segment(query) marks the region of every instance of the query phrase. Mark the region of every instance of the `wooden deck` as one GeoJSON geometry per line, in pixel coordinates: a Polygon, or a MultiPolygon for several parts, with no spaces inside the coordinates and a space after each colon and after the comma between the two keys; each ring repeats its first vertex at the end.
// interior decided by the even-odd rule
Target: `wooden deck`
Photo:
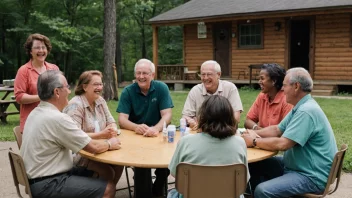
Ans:
{"type": "Polygon", "coordinates": [[[316,84],[319,85],[350,85],[348,86],[352,85],[352,80],[348,81],[341,81],[325,80],[313,80],[315,86],[316,84]]]}
{"type": "MultiPolygon", "coordinates": [[[[178,84],[200,84],[201,82],[201,80],[160,80],[163,82],[167,84],[173,84],[177,83],[178,84]]],[[[231,82],[235,84],[248,84],[249,86],[249,80],[247,79],[242,80],[230,79],[222,79],[220,80],[225,80],[231,82]]],[[[252,80],[253,83],[257,83],[257,80],[252,80]]]]}
{"type": "MultiPolygon", "coordinates": [[[[314,84],[314,89],[312,93],[314,95],[328,96],[335,95],[338,93],[338,86],[352,86],[352,80],[348,81],[344,81],[322,80],[313,80],[314,84]]],[[[184,88],[186,84],[189,89],[190,85],[193,85],[200,84],[202,80],[163,80],[157,79],[169,85],[174,87],[174,90],[179,91],[184,89],[184,88]]],[[[248,85],[249,87],[250,83],[249,79],[242,79],[238,80],[238,79],[223,78],[220,80],[226,80],[233,83],[239,87],[248,85]]],[[[120,87],[123,87],[127,85],[133,83],[131,82],[127,82],[127,81],[120,84],[120,87]]],[[[258,84],[258,79],[252,79],[252,84],[258,84]]]]}
{"type": "MultiPolygon", "coordinates": [[[[312,80],[314,81],[314,85],[318,84],[321,85],[352,85],[352,80],[350,81],[330,81],[316,80],[312,80]]],[[[201,83],[201,80],[159,80],[167,84],[172,84],[176,83],[185,84],[197,84],[201,83]]],[[[241,80],[233,79],[229,79],[225,78],[220,80],[225,80],[231,82],[232,82],[235,84],[248,84],[249,86],[249,79],[239,79],[241,80]]],[[[252,79],[252,83],[254,84],[258,83],[258,80],[256,80],[252,79]]]]}
{"type": "MultiPolygon", "coordinates": [[[[352,80],[350,81],[328,81],[316,80],[312,80],[314,81],[314,85],[343,85],[352,86],[352,80]]],[[[176,84],[174,83],[181,84],[197,84],[201,83],[201,80],[164,80],[156,79],[168,84],[176,84]]],[[[225,80],[235,83],[233,84],[238,84],[249,85],[249,79],[243,79],[239,80],[235,79],[229,79],[225,78],[227,79],[222,79],[220,80],[225,80]]],[[[132,81],[125,81],[121,83],[120,82],[119,87],[124,87],[132,83],[132,81]]],[[[252,80],[253,85],[254,84],[258,83],[258,80],[252,80]]]]}
{"type": "MultiPolygon", "coordinates": [[[[314,89],[312,93],[313,95],[328,96],[335,95],[338,91],[338,86],[341,85],[348,86],[352,86],[352,80],[350,81],[331,81],[313,80],[314,84],[314,89]]],[[[193,85],[200,84],[202,80],[160,80],[174,87],[174,90],[178,91],[183,90],[185,85],[193,85]]],[[[236,80],[238,79],[223,79],[221,80],[226,80],[231,82],[235,84],[239,87],[246,85],[251,86],[250,82],[253,84],[251,85],[257,84],[258,80],[253,78],[251,82],[249,79],[236,80]]]]}

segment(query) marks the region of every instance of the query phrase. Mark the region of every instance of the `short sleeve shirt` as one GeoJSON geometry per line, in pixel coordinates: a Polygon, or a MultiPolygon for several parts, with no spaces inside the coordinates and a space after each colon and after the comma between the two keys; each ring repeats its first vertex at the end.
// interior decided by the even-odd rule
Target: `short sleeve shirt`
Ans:
{"type": "Polygon", "coordinates": [[[168,88],[166,84],[162,82],[153,80],[151,83],[150,88],[147,94],[148,95],[144,95],[139,88],[138,83],[134,83],[124,88],[121,94],[119,103],[118,107],[116,111],[120,113],[128,114],[131,122],[138,124],[145,124],[149,126],[154,126],[160,121],[161,117],[160,111],[166,109],[174,107],[168,88]]]}
{"type": "Polygon", "coordinates": [[[79,128],[86,132],[95,132],[95,123],[97,120],[99,127],[99,131],[101,131],[111,124],[116,122],[115,121],[109,110],[105,100],[100,96],[95,102],[95,109],[93,110],[90,106],[85,95],[80,95],[74,97],[70,100],[69,105],[65,108],[63,112],[69,115],[75,122],[79,128]]]}
{"type": "Polygon", "coordinates": [[[76,153],[85,147],[91,140],[91,139],[86,133],[79,129],[70,116],[61,112],[53,105],[47,102],[41,101],[39,105],[32,111],[28,117],[25,129],[23,135],[23,140],[20,152],[23,159],[27,174],[29,178],[35,178],[53,175],[56,174],[66,172],[72,169],[73,165],[73,161],[72,152],[76,153]]]}
{"type": "Polygon", "coordinates": [[[236,86],[232,83],[227,81],[219,80],[219,84],[218,88],[214,94],[211,94],[207,93],[206,89],[203,84],[199,84],[193,87],[189,93],[188,95],[183,109],[182,114],[183,115],[190,117],[196,117],[202,104],[209,96],[214,95],[219,95],[224,97],[228,99],[234,111],[238,111],[242,112],[243,110],[242,103],[236,86]]]}
{"type": "MultiPolygon", "coordinates": [[[[240,163],[245,164],[248,171],[247,151],[247,147],[243,139],[239,136],[231,136],[227,138],[221,140],[213,137],[206,133],[198,133],[196,134],[188,135],[180,139],[169,166],[170,171],[172,175],[176,176],[176,168],[179,163],[184,162],[193,164],[204,165],[225,165],[229,164],[240,163]]],[[[247,178],[249,181],[249,172],[247,172],[248,177],[247,178]]]]}
{"type": "Polygon", "coordinates": [[[249,119],[253,121],[259,125],[261,127],[265,127],[273,125],[278,125],[285,116],[290,112],[293,107],[292,105],[287,103],[286,101],[286,97],[283,92],[284,91],[279,91],[272,102],[269,102],[269,98],[268,94],[262,93],[260,93],[251,107],[248,113],[247,114],[247,119],[249,119]]]}
{"type": "MultiPolygon", "coordinates": [[[[37,90],[37,80],[39,76],[39,73],[33,68],[32,64],[31,60],[19,68],[15,79],[14,90],[15,97],[17,102],[19,102],[22,98],[24,94],[34,95],[38,95],[37,90]]],[[[21,104],[20,109],[20,128],[23,133],[24,125],[29,114],[39,103],[40,102],[34,102],[36,103],[25,104],[21,104]]],[[[59,70],[58,66],[55,65],[47,62],[45,62],[44,65],[46,68],[46,70],[59,70]]]]}
{"type": "Polygon", "coordinates": [[[328,119],[316,101],[308,94],[300,100],[288,115],[281,122],[278,127],[283,132],[282,136],[291,140],[297,143],[296,145],[284,152],[284,164],[286,170],[298,172],[308,177],[318,186],[324,190],[327,180],[334,156],[337,151],[337,146],[333,131],[328,119]]]}

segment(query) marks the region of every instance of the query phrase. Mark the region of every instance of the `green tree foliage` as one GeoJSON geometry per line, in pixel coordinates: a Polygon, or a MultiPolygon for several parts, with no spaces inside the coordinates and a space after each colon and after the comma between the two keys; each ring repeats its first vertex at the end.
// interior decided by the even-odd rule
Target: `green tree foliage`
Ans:
{"type": "MultiPolygon", "coordinates": [[[[103,40],[104,8],[103,1],[99,0],[53,0],[49,1],[31,0],[0,0],[0,58],[4,64],[0,64],[0,83],[5,79],[14,78],[19,67],[28,61],[28,57],[25,53],[23,45],[29,34],[40,33],[45,35],[51,40],[53,48],[47,59],[47,61],[58,65],[65,74],[69,82],[73,83],[84,70],[97,69],[103,72],[103,40]]],[[[118,0],[116,3],[117,11],[116,18],[118,32],[120,37],[117,48],[121,49],[120,60],[121,58],[122,74],[119,74],[123,80],[132,80],[133,76],[133,68],[136,61],[142,57],[152,59],[152,29],[148,21],[151,18],[183,3],[183,0],[118,0]]],[[[159,64],[173,64],[182,63],[182,27],[177,26],[159,28],[159,64]]]]}
{"type": "MultiPolygon", "coordinates": [[[[183,3],[183,0],[120,0],[118,7],[119,7],[118,14],[118,25],[121,31],[121,36],[122,60],[123,69],[124,73],[123,80],[131,80],[133,77],[133,68],[136,61],[143,57],[151,60],[153,55],[152,52],[152,29],[148,22],[149,19],[183,3]]],[[[170,27],[159,27],[159,64],[179,64],[183,62],[182,57],[182,27],[178,26],[174,26],[170,27]]]]}

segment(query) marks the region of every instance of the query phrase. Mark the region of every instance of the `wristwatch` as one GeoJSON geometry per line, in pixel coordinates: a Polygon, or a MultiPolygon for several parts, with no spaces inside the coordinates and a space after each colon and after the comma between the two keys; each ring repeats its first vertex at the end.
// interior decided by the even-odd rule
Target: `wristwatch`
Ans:
{"type": "Polygon", "coordinates": [[[253,141],[253,147],[256,147],[257,145],[257,140],[256,142],[257,138],[254,138],[253,141]]]}

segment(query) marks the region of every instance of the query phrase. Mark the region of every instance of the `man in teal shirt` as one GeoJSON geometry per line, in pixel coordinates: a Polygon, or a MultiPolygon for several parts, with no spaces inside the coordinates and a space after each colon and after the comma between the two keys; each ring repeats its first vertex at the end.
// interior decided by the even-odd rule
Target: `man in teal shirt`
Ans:
{"type": "MultiPolygon", "coordinates": [[[[124,89],[121,95],[117,111],[119,115],[118,121],[121,128],[130,130],[146,137],[152,137],[157,136],[163,127],[163,123],[169,124],[171,122],[173,103],[167,85],[162,82],[153,80],[155,75],[155,66],[150,60],[144,59],[140,59],[136,64],[134,69],[136,80],[136,82],[124,88],[124,89]]],[[[152,190],[149,188],[151,179],[150,169],[140,168],[135,168],[135,197],[150,198],[152,193],[155,197],[164,195],[165,183],[169,174],[168,168],[158,169],[155,170],[156,178],[152,190]]]]}
{"type": "Polygon", "coordinates": [[[311,97],[310,93],[313,87],[313,82],[308,72],[302,68],[293,68],[288,71],[283,83],[283,87],[287,102],[295,106],[281,122],[279,125],[271,126],[255,132],[251,130],[243,136],[248,147],[256,146],[266,150],[285,151],[283,157],[275,157],[256,163],[251,164],[249,167],[251,178],[250,182],[254,191],[254,196],[262,198],[271,197],[289,197],[306,193],[320,193],[324,190],[332,163],[337,150],[336,141],[330,123],[322,110],[315,100],[311,97]]]}

